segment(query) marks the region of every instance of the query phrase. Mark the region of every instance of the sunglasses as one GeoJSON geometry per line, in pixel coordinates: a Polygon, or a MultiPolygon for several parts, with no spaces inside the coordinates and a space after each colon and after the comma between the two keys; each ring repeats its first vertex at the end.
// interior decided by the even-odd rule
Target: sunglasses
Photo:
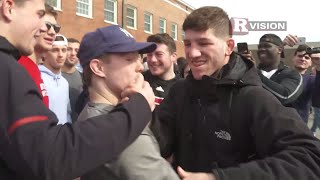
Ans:
{"type": "Polygon", "coordinates": [[[60,30],[61,28],[61,26],[57,24],[53,24],[49,22],[45,22],[48,32],[51,28],[52,26],[54,30],[57,34],[60,30]]]}

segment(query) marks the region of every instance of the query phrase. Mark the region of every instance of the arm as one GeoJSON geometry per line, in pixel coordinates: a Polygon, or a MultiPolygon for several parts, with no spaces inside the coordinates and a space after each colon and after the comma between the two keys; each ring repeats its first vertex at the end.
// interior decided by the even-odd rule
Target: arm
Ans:
{"type": "Polygon", "coordinates": [[[120,178],[120,179],[133,180],[137,179],[142,180],[148,180],[151,178],[154,180],[179,180],[179,178],[171,166],[165,159],[161,157],[158,143],[157,142],[149,128],[146,128],[142,134],[129,146],[121,154],[117,162],[113,164],[111,168],[116,171],[120,178]]]}
{"type": "Polygon", "coordinates": [[[297,72],[293,70],[289,70],[289,73],[287,73],[285,78],[279,83],[267,78],[259,71],[259,75],[263,83],[263,87],[269,91],[277,97],[280,102],[284,105],[288,104],[292,102],[297,99],[302,92],[303,86],[303,79],[301,75],[297,72]]]}
{"type": "MultiPolygon", "coordinates": [[[[56,125],[57,119],[55,115],[44,106],[41,100],[40,95],[32,81],[25,71],[21,70],[19,66],[14,66],[12,72],[9,71],[10,68],[1,68],[1,82],[8,82],[0,88],[0,92],[8,92],[2,95],[7,98],[1,98],[0,101],[8,100],[9,109],[6,124],[2,122],[1,126],[6,125],[7,133],[0,129],[5,136],[1,136],[0,153],[1,157],[6,163],[8,167],[17,174],[27,179],[45,179],[49,180],[64,179],[71,179],[77,177],[99,165],[107,162],[117,157],[126,146],[132,142],[141,132],[151,118],[151,113],[149,105],[144,97],[140,94],[135,94],[131,96],[128,102],[116,106],[114,110],[108,114],[94,117],[86,121],[73,124],[60,125],[56,125]]],[[[152,94],[152,88],[148,89],[152,94]]],[[[3,110],[1,107],[1,115],[3,110]]]]}
{"type": "Polygon", "coordinates": [[[150,127],[156,138],[159,143],[161,155],[165,158],[169,158],[172,155],[175,143],[174,141],[175,127],[175,123],[176,113],[179,106],[176,103],[175,98],[179,95],[176,92],[177,83],[171,87],[167,96],[157,108],[156,111],[155,118],[152,123],[150,127]]]}
{"type": "Polygon", "coordinates": [[[256,89],[246,95],[248,100],[244,103],[244,107],[248,107],[247,113],[251,114],[249,124],[251,125],[250,129],[256,148],[258,159],[246,163],[240,164],[236,167],[232,167],[223,169],[218,169],[214,170],[214,173],[219,180],[245,179],[247,180],[266,179],[274,180],[279,179],[285,179],[298,180],[302,179],[307,180],[319,179],[320,175],[320,142],[313,135],[306,125],[300,120],[298,115],[294,109],[282,106],[271,94],[267,93],[261,89],[256,89]]]}

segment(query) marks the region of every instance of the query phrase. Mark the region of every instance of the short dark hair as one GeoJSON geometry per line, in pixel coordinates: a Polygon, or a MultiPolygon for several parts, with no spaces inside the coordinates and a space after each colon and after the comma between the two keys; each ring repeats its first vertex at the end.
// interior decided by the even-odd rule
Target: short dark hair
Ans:
{"type": "Polygon", "coordinates": [[[206,6],[195,10],[190,14],[187,16],[183,24],[183,30],[205,31],[212,28],[214,35],[221,38],[230,37],[232,36],[231,30],[232,30],[230,21],[228,15],[224,10],[219,7],[211,6],[206,6]]]}
{"type": "Polygon", "coordinates": [[[69,38],[67,39],[69,43],[79,43],[80,45],[80,41],[74,38],[69,38]]]}
{"type": "Polygon", "coordinates": [[[295,51],[294,55],[295,55],[299,52],[307,51],[306,50],[308,47],[309,49],[309,46],[305,44],[301,45],[299,45],[295,51]]]}
{"type": "Polygon", "coordinates": [[[56,20],[58,15],[58,14],[56,10],[54,10],[54,8],[50,5],[47,3],[45,3],[45,10],[46,14],[52,15],[56,20]]]}
{"type": "Polygon", "coordinates": [[[161,44],[165,44],[168,48],[168,49],[171,54],[175,52],[176,52],[176,45],[173,38],[168,34],[166,33],[160,33],[152,35],[151,35],[147,38],[147,42],[152,42],[161,44]]]}

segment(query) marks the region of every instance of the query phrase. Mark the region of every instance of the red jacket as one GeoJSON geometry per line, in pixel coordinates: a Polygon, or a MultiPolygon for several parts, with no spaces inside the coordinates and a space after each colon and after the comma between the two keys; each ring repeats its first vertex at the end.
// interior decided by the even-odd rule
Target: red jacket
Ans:
{"type": "Polygon", "coordinates": [[[27,71],[37,86],[37,87],[39,91],[42,96],[42,100],[44,104],[48,107],[49,107],[49,100],[45,86],[38,67],[30,58],[26,56],[22,56],[18,61],[18,63],[22,65],[27,71]]]}

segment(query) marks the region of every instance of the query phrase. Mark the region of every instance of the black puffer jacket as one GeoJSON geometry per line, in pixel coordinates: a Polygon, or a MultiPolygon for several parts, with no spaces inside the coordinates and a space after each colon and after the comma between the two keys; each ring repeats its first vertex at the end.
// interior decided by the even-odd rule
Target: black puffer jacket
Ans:
{"type": "Polygon", "coordinates": [[[159,116],[161,125],[160,130],[163,138],[160,143],[163,156],[167,157],[174,153],[175,164],[188,171],[197,172],[213,172],[217,178],[222,180],[243,179],[249,180],[266,179],[308,179],[312,180],[320,178],[320,143],[303,123],[294,109],[284,107],[272,94],[263,88],[256,69],[250,61],[233,53],[230,60],[220,72],[220,79],[204,76],[202,80],[194,80],[191,74],[186,80],[178,81],[171,89],[167,97],[159,107],[159,116]]]}
{"type": "Polygon", "coordinates": [[[259,71],[259,74],[264,88],[271,92],[282,104],[288,107],[292,107],[292,103],[296,101],[301,94],[303,90],[303,78],[299,73],[299,72],[293,69],[292,69],[286,65],[281,61],[276,72],[269,79],[266,77],[259,71]]]}

